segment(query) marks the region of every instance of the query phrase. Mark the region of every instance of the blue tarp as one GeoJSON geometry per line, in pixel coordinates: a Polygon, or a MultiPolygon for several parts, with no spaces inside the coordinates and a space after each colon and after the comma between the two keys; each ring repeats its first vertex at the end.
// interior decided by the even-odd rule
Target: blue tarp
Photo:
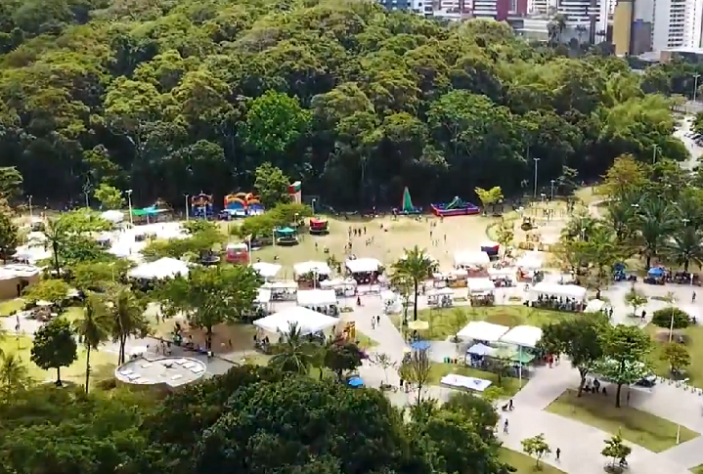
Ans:
{"type": "Polygon", "coordinates": [[[648,271],[648,275],[652,276],[659,277],[663,276],[665,272],[662,268],[658,267],[653,267],[648,271]]]}
{"type": "Polygon", "coordinates": [[[428,350],[431,346],[430,342],[419,340],[421,341],[416,341],[414,342],[410,345],[411,349],[417,351],[421,351],[428,350]]]}
{"type": "Polygon", "coordinates": [[[362,387],[364,384],[363,380],[359,377],[353,377],[348,380],[348,385],[355,388],[362,387]]]}

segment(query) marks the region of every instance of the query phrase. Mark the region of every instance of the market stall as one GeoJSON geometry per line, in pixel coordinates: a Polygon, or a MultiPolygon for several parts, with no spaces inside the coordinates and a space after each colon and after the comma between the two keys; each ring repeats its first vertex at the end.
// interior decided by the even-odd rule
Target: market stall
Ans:
{"type": "Polygon", "coordinates": [[[396,293],[389,290],[385,290],[380,293],[380,295],[384,309],[384,313],[387,314],[399,313],[402,309],[402,300],[400,296],[396,293]]]}
{"type": "Polygon", "coordinates": [[[457,333],[457,337],[465,341],[471,340],[486,343],[499,341],[504,334],[508,332],[509,328],[505,326],[488,323],[484,321],[472,321],[460,331],[457,333]]]}
{"type": "Polygon", "coordinates": [[[437,289],[433,288],[426,293],[428,305],[432,307],[443,308],[449,307],[453,306],[453,301],[454,291],[450,288],[439,288],[437,289]]]}
{"type": "Polygon", "coordinates": [[[533,251],[527,253],[517,260],[516,265],[518,268],[518,281],[523,282],[530,282],[537,283],[541,281],[543,277],[541,270],[543,265],[543,261],[542,252],[533,251]]]}
{"type": "Polygon", "coordinates": [[[536,348],[537,344],[542,338],[542,329],[533,326],[521,325],[522,326],[517,326],[511,329],[500,338],[500,342],[531,349],[536,348]]]}
{"type": "Polygon", "coordinates": [[[436,288],[442,288],[446,287],[455,288],[461,288],[466,287],[466,280],[469,274],[467,270],[463,269],[454,269],[450,271],[442,273],[438,272],[433,274],[433,286],[436,288]]]}
{"type": "Polygon", "coordinates": [[[109,210],[100,214],[101,218],[113,224],[118,224],[123,222],[125,217],[123,212],[118,210],[109,210]]]}
{"type": "Polygon", "coordinates": [[[350,259],[345,262],[345,268],[352,278],[357,281],[358,284],[376,284],[383,269],[382,263],[378,260],[373,258],[357,258],[353,259],[350,259]]]}
{"type": "Polygon", "coordinates": [[[313,290],[302,290],[297,292],[297,302],[298,306],[304,307],[318,312],[323,314],[338,315],[338,301],[334,290],[329,290],[315,289],[313,290]]]}
{"type": "Polygon", "coordinates": [[[264,283],[261,288],[266,289],[271,291],[271,302],[284,301],[297,301],[297,295],[298,287],[297,283],[290,281],[273,281],[271,282],[264,283]]]}
{"type": "Polygon", "coordinates": [[[253,323],[259,330],[258,339],[268,341],[265,343],[276,343],[290,331],[292,327],[296,327],[300,330],[302,335],[317,334],[326,337],[334,333],[335,326],[339,323],[339,319],[302,307],[291,307],[266,317],[257,320],[253,323]]]}
{"type": "Polygon", "coordinates": [[[488,255],[491,260],[495,260],[499,259],[500,245],[498,242],[488,241],[481,244],[480,250],[488,255]]]}
{"type": "Polygon", "coordinates": [[[470,278],[467,280],[468,290],[468,296],[472,306],[486,306],[494,304],[495,300],[495,283],[489,278],[470,278]]]}
{"type": "Polygon", "coordinates": [[[561,285],[557,283],[540,282],[530,288],[528,297],[532,306],[552,309],[564,311],[573,311],[580,312],[585,308],[587,292],[586,288],[579,286],[570,284],[566,285],[561,285]]]}
{"type": "Polygon", "coordinates": [[[266,281],[272,281],[280,271],[282,267],[281,265],[268,263],[264,262],[257,262],[252,265],[252,268],[266,281]]]}
{"type": "Polygon", "coordinates": [[[270,289],[260,288],[257,291],[257,295],[255,299],[254,303],[257,307],[257,312],[265,314],[270,314],[272,307],[272,292],[270,289]]]}
{"type": "Polygon", "coordinates": [[[490,258],[486,252],[478,251],[466,251],[454,253],[454,264],[455,268],[459,268],[467,270],[469,274],[469,277],[487,273],[486,270],[490,263],[490,258]]]}
{"type": "Polygon", "coordinates": [[[308,261],[295,264],[294,269],[295,278],[301,288],[314,288],[318,286],[320,282],[329,279],[332,271],[328,264],[324,262],[314,261],[308,261]]]}
{"type": "Polygon", "coordinates": [[[590,313],[596,313],[601,312],[607,314],[610,309],[610,305],[606,302],[602,300],[598,299],[593,299],[588,302],[583,312],[590,313]]]}
{"type": "Polygon", "coordinates": [[[496,287],[512,287],[516,285],[516,281],[517,269],[514,267],[507,267],[495,268],[493,267],[488,269],[488,278],[493,282],[496,287]]]}
{"type": "Polygon", "coordinates": [[[334,279],[321,281],[318,287],[321,289],[334,290],[338,297],[350,297],[354,295],[356,291],[357,285],[356,280],[349,278],[345,279],[339,278],[334,279]]]}
{"type": "Polygon", "coordinates": [[[132,269],[128,273],[128,277],[139,280],[159,280],[169,278],[173,278],[177,276],[187,276],[189,273],[189,267],[185,262],[172,258],[166,257],[153,262],[143,263],[132,269]]]}

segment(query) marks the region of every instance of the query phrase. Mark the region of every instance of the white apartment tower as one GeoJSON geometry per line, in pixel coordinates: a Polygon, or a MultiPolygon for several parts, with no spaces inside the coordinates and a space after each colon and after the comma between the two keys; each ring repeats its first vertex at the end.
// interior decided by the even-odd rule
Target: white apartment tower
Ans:
{"type": "Polygon", "coordinates": [[[652,46],[654,51],[660,51],[675,48],[700,48],[703,23],[703,0],[653,0],[653,29],[652,46]]]}
{"type": "Polygon", "coordinates": [[[603,40],[607,31],[609,21],[612,17],[615,5],[615,0],[530,0],[528,4],[528,12],[536,17],[540,16],[550,20],[554,15],[559,14],[564,16],[566,20],[566,30],[561,38],[579,37],[579,41],[588,41],[597,43],[603,40]]]}

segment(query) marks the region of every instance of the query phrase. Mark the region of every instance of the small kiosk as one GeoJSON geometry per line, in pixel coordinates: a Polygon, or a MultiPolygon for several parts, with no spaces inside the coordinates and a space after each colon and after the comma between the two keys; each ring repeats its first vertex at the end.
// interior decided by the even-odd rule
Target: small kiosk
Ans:
{"type": "Polygon", "coordinates": [[[295,278],[301,288],[317,288],[321,282],[329,279],[332,272],[328,264],[324,262],[314,261],[306,261],[294,265],[294,270],[295,278]]]}
{"type": "Polygon", "coordinates": [[[271,314],[272,304],[272,293],[270,289],[260,288],[257,291],[257,295],[254,301],[255,304],[259,313],[267,314],[271,314]]]}
{"type": "Polygon", "coordinates": [[[455,269],[444,273],[433,273],[433,286],[436,288],[442,288],[446,287],[453,288],[462,288],[466,287],[466,281],[469,274],[467,270],[463,269],[455,269]]]}
{"type": "Polygon", "coordinates": [[[334,290],[338,297],[350,297],[356,295],[357,282],[353,279],[349,278],[345,279],[339,278],[334,279],[326,280],[320,282],[319,286],[321,289],[334,290]]]}
{"type": "Polygon", "coordinates": [[[345,264],[346,269],[352,278],[359,284],[375,284],[378,282],[378,278],[383,270],[383,266],[379,260],[371,258],[348,259],[345,264]]]}
{"type": "Polygon", "coordinates": [[[309,232],[314,235],[324,235],[329,233],[328,223],[327,219],[316,217],[310,219],[309,224],[309,232]]]}
{"type": "Polygon", "coordinates": [[[514,267],[505,267],[501,268],[488,268],[488,275],[489,279],[493,282],[496,287],[512,287],[516,285],[517,273],[517,269],[514,267]]]}
{"type": "Polygon", "coordinates": [[[545,308],[563,311],[569,311],[580,312],[585,309],[587,292],[586,288],[572,284],[562,285],[555,283],[540,282],[530,288],[528,297],[530,304],[534,307],[545,308]]]}
{"type": "Polygon", "coordinates": [[[298,291],[297,296],[297,302],[298,306],[304,307],[323,314],[335,316],[339,313],[337,298],[334,290],[329,290],[315,289],[313,290],[306,290],[298,291]]]}
{"type": "Polygon", "coordinates": [[[541,270],[543,263],[542,253],[534,251],[524,254],[516,263],[518,270],[518,280],[522,282],[528,282],[537,283],[541,281],[543,277],[541,270]]]}
{"type": "Polygon", "coordinates": [[[279,245],[297,245],[298,243],[297,230],[290,227],[282,227],[274,230],[275,243],[279,245]]]}
{"type": "Polygon", "coordinates": [[[490,306],[494,304],[495,300],[495,284],[488,278],[470,278],[467,280],[468,286],[468,295],[472,306],[490,306]]]}
{"type": "Polygon", "coordinates": [[[265,281],[270,282],[274,280],[276,276],[280,271],[282,267],[281,265],[268,263],[264,262],[257,262],[252,265],[252,267],[265,281]]]}
{"type": "Polygon", "coordinates": [[[296,301],[296,297],[298,286],[295,282],[289,281],[274,281],[265,283],[262,285],[261,289],[266,289],[271,291],[271,302],[282,301],[296,301]]]}
{"type": "Polygon", "coordinates": [[[427,300],[428,306],[432,307],[441,308],[447,308],[453,306],[453,301],[454,291],[450,288],[444,288],[432,289],[427,292],[427,300]]]}
{"type": "Polygon", "coordinates": [[[489,256],[490,260],[498,260],[500,251],[500,244],[492,241],[488,241],[481,244],[480,249],[481,251],[486,253],[489,256]]]}
{"type": "Polygon", "coordinates": [[[292,327],[297,327],[300,331],[302,335],[315,334],[319,335],[321,339],[325,339],[334,333],[334,329],[339,322],[339,319],[302,307],[292,307],[266,317],[256,320],[253,324],[259,328],[259,333],[257,337],[270,343],[276,343],[283,339],[292,327]]]}
{"type": "Polygon", "coordinates": [[[468,273],[468,277],[477,276],[487,276],[486,270],[490,264],[490,258],[486,252],[478,251],[466,251],[464,252],[457,252],[454,257],[454,266],[458,269],[465,269],[468,273]]]}
{"type": "Polygon", "coordinates": [[[229,243],[226,247],[226,261],[230,263],[237,264],[248,264],[250,259],[249,250],[247,244],[243,243],[229,243]]]}

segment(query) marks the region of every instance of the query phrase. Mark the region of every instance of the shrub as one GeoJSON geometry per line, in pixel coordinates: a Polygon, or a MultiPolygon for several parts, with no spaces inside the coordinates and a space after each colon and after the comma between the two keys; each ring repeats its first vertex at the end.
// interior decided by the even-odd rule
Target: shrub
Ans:
{"type": "Polygon", "coordinates": [[[664,308],[654,312],[652,322],[655,325],[662,328],[668,328],[671,326],[672,314],[673,316],[673,329],[680,329],[688,327],[691,322],[690,316],[685,312],[678,308],[664,308]]]}

